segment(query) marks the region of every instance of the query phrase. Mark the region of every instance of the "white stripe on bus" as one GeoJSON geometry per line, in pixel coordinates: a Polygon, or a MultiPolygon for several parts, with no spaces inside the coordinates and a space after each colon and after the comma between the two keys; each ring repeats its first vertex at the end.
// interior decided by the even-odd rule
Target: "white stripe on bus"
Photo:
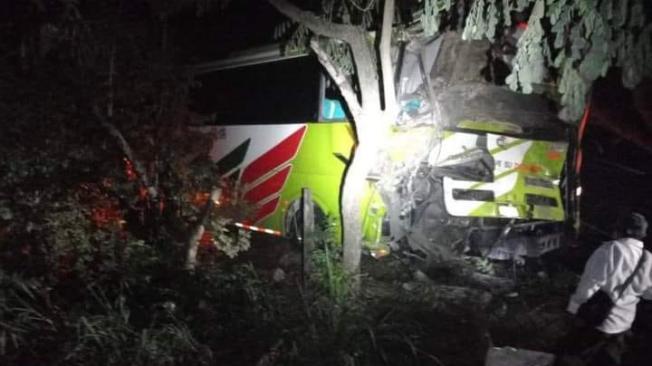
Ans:
{"type": "Polygon", "coordinates": [[[235,226],[243,229],[252,231],[261,232],[269,234],[278,236],[282,236],[282,233],[279,231],[265,228],[257,227],[258,226],[249,225],[241,223],[235,223],[235,226]]]}

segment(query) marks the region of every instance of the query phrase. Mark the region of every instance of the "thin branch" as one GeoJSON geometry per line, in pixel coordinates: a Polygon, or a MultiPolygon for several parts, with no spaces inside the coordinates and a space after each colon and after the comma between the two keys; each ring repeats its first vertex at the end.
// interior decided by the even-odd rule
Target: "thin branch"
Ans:
{"type": "Polygon", "coordinates": [[[186,260],[184,266],[185,269],[191,271],[195,269],[196,265],[196,261],[199,242],[205,231],[205,226],[216,202],[219,198],[221,194],[221,189],[218,187],[213,187],[211,191],[210,195],[201,212],[199,218],[190,232],[186,245],[186,260]]]}
{"type": "Polygon", "coordinates": [[[337,68],[328,54],[315,37],[310,41],[310,46],[317,56],[320,62],[337,85],[342,95],[345,100],[350,111],[355,119],[363,112],[358,101],[357,96],[351,84],[345,74],[344,74],[337,68]]]}
{"type": "Polygon", "coordinates": [[[102,126],[114,137],[123,153],[132,164],[139,178],[142,185],[146,188],[151,199],[156,199],[158,195],[158,192],[156,188],[150,184],[147,173],[142,164],[139,160],[135,158],[135,155],[129,144],[119,129],[104,116],[97,105],[93,105],[93,112],[102,126]]]}
{"type": "Polygon", "coordinates": [[[114,110],[114,89],[113,89],[115,70],[116,44],[113,41],[111,48],[109,59],[109,67],[107,85],[108,83],[108,91],[106,111],[106,118],[101,112],[100,108],[94,104],[93,111],[100,123],[117,141],[121,149],[127,158],[133,165],[143,186],[147,189],[149,194],[152,199],[156,198],[158,193],[155,187],[150,184],[146,171],[140,161],[136,159],[132,149],[129,144],[120,131],[110,120],[113,116],[114,110]]]}
{"type": "Polygon", "coordinates": [[[304,11],[286,0],[268,0],[269,3],[281,13],[292,20],[305,26],[313,32],[319,35],[343,40],[349,42],[351,33],[357,31],[356,27],[349,25],[333,23],[320,18],[310,11],[304,11]]]}
{"type": "Polygon", "coordinates": [[[385,106],[385,110],[393,115],[398,111],[395,91],[393,69],[391,59],[391,42],[395,0],[385,0],[383,14],[380,43],[379,44],[379,49],[382,77],[385,106]]]}
{"type": "Polygon", "coordinates": [[[352,53],[356,71],[357,78],[359,83],[361,99],[361,104],[366,112],[373,113],[381,111],[381,100],[379,80],[379,74],[373,54],[373,48],[371,43],[367,37],[367,33],[362,29],[356,29],[356,32],[352,34],[348,42],[352,53]]]}
{"type": "Polygon", "coordinates": [[[107,112],[106,114],[109,119],[113,118],[114,104],[114,89],[113,89],[115,70],[115,64],[116,50],[115,41],[112,41],[112,44],[109,59],[109,64],[108,81],[107,79],[108,87],[107,108],[107,112]]]}
{"type": "Polygon", "coordinates": [[[268,2],[280,12],[292,20],[305,26],[317,35],[338,39],[343,41],[349,44],[357,72],[356,72],[361,92],[361,104],[365,110],[380,110],[380,92],[378,82],[378,71],[376,68],[370,43],[367,38],[367,33],[363,28],[351,25],[339,24],[333,23],[318,17],[312,12],[302,10],[286,0],[268,0],[268,2]]]}

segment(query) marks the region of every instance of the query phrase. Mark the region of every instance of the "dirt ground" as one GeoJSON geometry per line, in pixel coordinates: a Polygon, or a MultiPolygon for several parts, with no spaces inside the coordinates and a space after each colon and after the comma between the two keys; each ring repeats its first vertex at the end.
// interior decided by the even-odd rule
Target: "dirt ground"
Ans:
{"type": "Polygon", "coordinates": [[[429,278],[424,280],[421,276],[411,273],[412,269],[392,256],[379,261],[369,258],[364,261],[363,272],[370,274],[365,285],[372,296],[384,296],[396,306],[409,307],[429,302],[432,306],[424,311],[412,312],[413,316],[421,321],[427,331],[424,345],[429,353],[439,358],[444,365],[483,365],[489,347],[512,347],[553,353],[558,340],[569,327],[569,317],[564,311],[569,291],[567,286],[574,281],[574,274],[563,271],[558,271],[545,276],[529,270],[528,266],[516,268],[512,273],[515,286],[512,291],[494,292],[469,286],[454,278],[429,278]],[[464,290],[449,296],[436,296],[444,291],[458,288],[464,290]],[[376,290],[381,287],[385,292],[376,290]],[[391,291],[394,296],[386,294],[391,291]]]}

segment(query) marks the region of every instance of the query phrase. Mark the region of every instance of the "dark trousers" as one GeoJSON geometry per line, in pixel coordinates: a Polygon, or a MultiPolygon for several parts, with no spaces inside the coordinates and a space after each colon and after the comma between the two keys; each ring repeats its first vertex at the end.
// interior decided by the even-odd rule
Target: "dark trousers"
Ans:
{"type": "Polygon", "coordinates": [[[632,329],[632,335],[628,340],[628,351],[624,358],[623,366],[643,366],[652,365],[652,301],[648,300],[641,300],[638,305],[636,316],[632,329]]]}
{"type": "Polygon", "coordinates": [[[587,327],[575,327],[563,338],[558,348],[557,357],[555,362],[555,366],[618,366],[622,365],[622,358],[626,350],[625,339],[625,333],[615,334],[606,334],[595,329],[587,327]]]}

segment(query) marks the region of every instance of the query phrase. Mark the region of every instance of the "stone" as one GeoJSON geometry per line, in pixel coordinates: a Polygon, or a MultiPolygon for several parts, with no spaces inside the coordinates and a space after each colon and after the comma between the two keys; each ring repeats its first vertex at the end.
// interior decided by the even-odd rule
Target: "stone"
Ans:
{"type": "Polygon", "coordinates": [[[554,362],[555,358],[552,354],[543,352],[507,347],[491,347],[488,351],[484,366],[552,366],[554,362]]]}

